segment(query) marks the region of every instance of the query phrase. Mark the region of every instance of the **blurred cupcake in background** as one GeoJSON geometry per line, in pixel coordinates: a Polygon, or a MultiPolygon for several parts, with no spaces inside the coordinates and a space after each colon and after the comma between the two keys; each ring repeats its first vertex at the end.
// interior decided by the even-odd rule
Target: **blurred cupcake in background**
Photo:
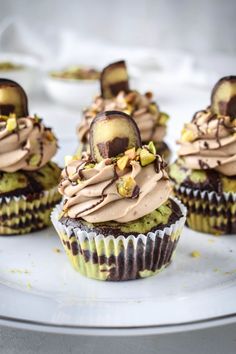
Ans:
{"type": "Polygon", "coordinates": [[[170,156],[170,149],[164,141],[166,133],[169,116],[165,113],[161,112],[157,104],[153,99],[153,94],[149,92],[142,94],[134,90],[130,89],[127,69],[124,61],[120,61],[111,64],[104,68],[101,74],[100,82],[101,94],[95,97],[93,103],[84,110],[82,121],[78,127],[78,136],[81,143],[78,153],[79,155],[83,151],[88,151],[89,147],[89,129],[92,122],[96,115],[107,110],[117,110],[131,115],[137,124],[140,131],[142,142],[144,144],[153,141],[158,154],[162,156],[168,161],[170,156]]]}
{"type": "Polygon", "coordinates": [[[170,166],[170,175],[175,184],[175,193],[188,208],[187,225],[193,229],[198,231],[215,234],[236,234],[236,76],[225,77],[218,81],[213,89],[211,96],[211,106],[196,113],[193,117],[192,121],[184,126],[179,143],[180,147],[178,154],[178,158],[174,164],[170,166]]]}
{"type": "Polygon", "coordinates": [[[90,104],[92,98],[97,94],[99,90],[99,86],[100,72],[96,68],[90,67],[72,65],[58,70],[53,70],[48,73],[45,83],[45,87],[48,94],[53,100],[59,103],[76,108],[80,108],[80,109],[86,105],[90,104]]]}
{"type": "Polygon", "coordinates": [[[74,268],[87,277],[103,280],[121,281],[147,277],[156,274],[169,265],[177,245],[185,221],[186,209],[177,199],[171,197],[171,183],[165,169],[166,164],[156,152],[155,145],[151,142],[147,145],[142,145],[139,130],[134,120],[125,113],[118,111],[106,111],[98,115],[91,124],[89,135],[91,155],[85,152],[82,159],[71,158],[62,173],[62,178],[59,189],[64,198],[63,204],[56,207],[52,214],[52,220],[67,254],[74,268]]]}
{"type": "Polygon", "coordinates": [[[57,186],[61,171],[59,167],[51,161],[57,150],[57,140],[52,132],[50,128],[45,127],[41,119],[36,116],[30,116],[28,112],[27,97],[24,91],[20,85],[13,81],[5,79],[0,79],[0,235],[5,235],[22,234],[42,229],[50,224],[50,213],[53,206],[60,201],[60,196],[57,190],[57,186]]]}

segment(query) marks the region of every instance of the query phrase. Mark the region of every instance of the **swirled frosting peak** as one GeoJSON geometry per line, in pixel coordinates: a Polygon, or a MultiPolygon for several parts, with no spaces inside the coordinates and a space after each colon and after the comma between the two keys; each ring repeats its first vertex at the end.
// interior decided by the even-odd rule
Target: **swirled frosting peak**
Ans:
{"type": "Polygon", "coordinates": [[[225,175],[228,176],[236,175],[236,120],[229,116],[211,113],[213,112],[210,108],[197,112],[193,118],[191,123],[185,124],[181,137],[180,143],[179,156],[183,158],[186,167],[192,169],[213,169],[220,172],[225,175]]]}
{"type": "Polygon", "coordinates": [[[116,221],[121,223],[135,220],[153,211],[161,205],[169,198],[171,191],[171,187],[169,179],[165,169],[165,164],[160,156],[156,155],[152,145],[137,149],[133,148],[128,150],[121,156],[114,158],[107,158],[98,163],[93,162],[90,156],[85,154],[82,160],[71,160],[62,172],[62,179],[59,187],[59,191],[64,197],[64,203],[63,210],[66,216],[73,218],[82,218],[88,222],[97,223],[97,222],[116,221]]]}
{"type": "Polygon", "coordinates": [[[43,124],[41,119],[35,116],[31,117],[16,118],[13,114],[9,116],[0,116],[0,171],[11,172],[15,172],[19,170],[27,170],[25,171],[37,170],[47,163],[55,154],[57,150],[57,141],[50,128],[46,128],[43,124]]]}
{"type": "Polygon", "coordinates": [[[147,142],[151,140],[155,142],[162,142],[166,133],[166,123],[168,119],[168,115],[159,111],[157,104],[153,102],[153,98],[152,93],[148,92],[143,95],[134,90],[127,93],[120,91],[118,95],[113,98],[105,99],[101,96],[95,97],[94,102],[84,112],[82,121],[78,128],[78,135],[81,142],[86,143],[89,141],[89,130],[91,123],[98,113],[112,110],[121,111],[132,116],[139,128],[141,136],[142,142],[147,142]]]}

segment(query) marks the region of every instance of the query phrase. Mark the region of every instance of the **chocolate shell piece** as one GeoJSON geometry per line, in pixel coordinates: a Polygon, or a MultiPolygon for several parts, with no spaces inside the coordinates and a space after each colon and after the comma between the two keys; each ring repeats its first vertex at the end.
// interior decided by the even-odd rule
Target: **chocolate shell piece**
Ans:
{"type": "Polygon", "coordinates": [[[214,114],[225,115],[229,116],[232,118],[236,118],[236,76],[227,76],[229,77],[224,77],[217,82],[212,91],[211,100],[211,109],[214,114]]]}
{"type": "Polygon", "coordinates": [[[17,83],[11,80],[5,79],[0,78],[0,115],[4,115],[7,116],[12,113],[14,113],[18,119],[18,117],[24,117],[28,116],[28,102],[26,94],[22,87],[17,83]]]}
{"type": "Polygon", "coordinates": [[[129,92],[129,81],[127,69],[125,61],[119,61],[114,63],[113,63],[104,68],[101,74],[100,80],[101,92],[102,97],[106,99],[109,99],[116,96],[120,91],[129,92]]]}
{"type": "Polygon", "coordinates": [[[127,149],[135,147],[136,148],[141,147],[141,140],[140,133],[136,124],[134,120],[128,115],[122,112],[118,111],[108,111],[98,114],[93,121],[90,127],[90,149],[93,160],[99,162],[106,158],[116,157],[118,155],[125,152],[127,149]]]}

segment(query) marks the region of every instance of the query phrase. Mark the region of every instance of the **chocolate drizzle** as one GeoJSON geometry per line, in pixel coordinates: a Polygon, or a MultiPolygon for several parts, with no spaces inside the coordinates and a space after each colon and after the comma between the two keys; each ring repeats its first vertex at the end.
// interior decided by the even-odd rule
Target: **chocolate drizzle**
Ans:
{"type": "Polygon", "coordinates": [[[87,211],[92,209],[103,202],[106,196],[105,192],[107,188],[109,188],[118,178],[118,176],[116,172],[115,165],[114,168],[114,176],[110,182],[106,185],[102,191],[101,195],[101,199],[96,203],[92,205],[92,206],[85,209],[76,214],[76,218],[78,218],[80,214],[81,214],[87,211]]]}
{"type": "Polygon", "coordinates": [[[209,169],[209,165],[205,162],[200,159],[199,160],[199,165],[201,169],[206,170],[204,169],[209,169]]]}

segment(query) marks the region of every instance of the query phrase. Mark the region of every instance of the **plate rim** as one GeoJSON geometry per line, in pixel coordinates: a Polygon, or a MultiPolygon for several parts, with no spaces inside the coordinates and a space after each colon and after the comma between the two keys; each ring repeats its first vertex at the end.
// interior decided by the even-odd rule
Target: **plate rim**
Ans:
{"type": "Polygon", "coordinates": [[[236,323],[236,312],[230,314],[203,319],[178,323],[170,323],[158,325],[134,326],[116,326],[112,327],[72,325],[66,324],[59,324],[33,320],[24,319],[8,316],[4,316],[0,315],[0,326],[3,326],[11,328],[47,333],[78,335],[93,336],[117,336],[115,337],[124,336],[151,335],[156,335],[172,333],[184,332],[203,329],[232,324],[236,323]]]}

